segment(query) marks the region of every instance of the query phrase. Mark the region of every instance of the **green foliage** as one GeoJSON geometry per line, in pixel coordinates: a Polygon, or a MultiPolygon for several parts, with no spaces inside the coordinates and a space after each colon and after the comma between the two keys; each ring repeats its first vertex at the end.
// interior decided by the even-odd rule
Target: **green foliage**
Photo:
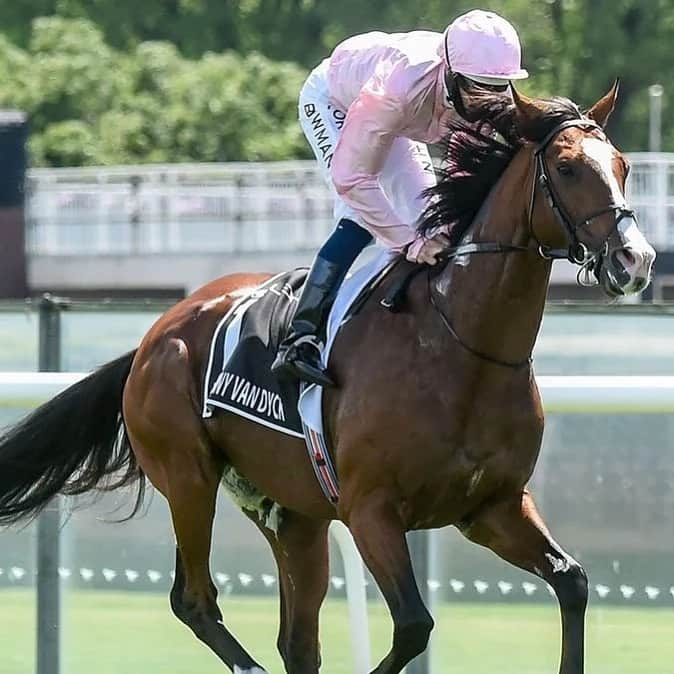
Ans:
{"type": "Polygon", "coordinates": [[[33,135],[30,141],[30,149],[34,164],[43,165],[61,166],[65,165],[76,166],[95,164],[99,156],[97,139],[94,130],[86,123],[80,120],[66,120],[50,124],[43,133],[33,135]]]}
{"type": "MultiPolygon", "coordinates": [[[[307,156],[308,149],[296,120],[296,97],[307,69],[319,62],[346,36],[374,29],[393,31],[419,28],[441,30],[458,14],[475,6],[473,0],[416,0],[413,4],[399,0],[341,0],[337,3],[324,0],[147,0],[140,6],[136,0],[25,0],[0,3],[0,104],[29,111],[34,135],[32,143],[36,162],[63,165],[79,159],[88,163],[278,159],[307,156]]],[[[504,14],[520,29],[526,65],[533,77],[521,86],[532,95],[567,95],[587,107],[606,91],[616,76],[621,76],[621,98],[610,125],[611,134],[625,150],[644,150],[648,140],[648,85],[659,82],[668,87],[668,74],[674,70],[674,0],[482,0],[481,5],[504,14]]],[[[674,150],[674,108],[668,105],[666,88],[663,113],[664,149],[674,150]]]]}
{"type": "Polygon", "coordinates": [[[166,42],[142,42],[127,54],[107,46],[101,31],[87,19],[36,18],[25,51],[0,36],[0,106],[21,108],[29,112],[32,126],[31,150],[34,164],[54,166],[153,162],[259,160],[304,156],[308,152],[296,119],[297,94],[306,72],[294,64],[272,61],[254,52],[244,57],[234,52],[207,53],[197,60],[184,59],[174,44],[166,42]]]}
{"type": "Polygon", "coordinates": [[[45,128],[47,124],[72,119],[80,119],[91,124],[113,104],[118,92],[118,79],[115,67],[116,54],[106,45],[101,31],[86,20],[67,20],[56,17],[35,19],[28,48],[31,72],[31,84],[35,89],[35,104],[31,111],[32,121],[38,129],[45,128]]]}

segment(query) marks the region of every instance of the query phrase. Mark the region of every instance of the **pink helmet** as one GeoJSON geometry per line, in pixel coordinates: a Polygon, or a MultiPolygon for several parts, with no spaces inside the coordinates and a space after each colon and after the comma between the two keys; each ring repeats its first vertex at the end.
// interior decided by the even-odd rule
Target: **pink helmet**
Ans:
{"type": "Polygon", "coordinates": [[[528,72],[521,68],[521,48],[517,32],[509,22],[495,13],[481,10],[473,10],[459,17],[448,26],[444,36],[445,58],[453,71],[483,84],[503,84],[507,81],[528,78],[528,72]]]}

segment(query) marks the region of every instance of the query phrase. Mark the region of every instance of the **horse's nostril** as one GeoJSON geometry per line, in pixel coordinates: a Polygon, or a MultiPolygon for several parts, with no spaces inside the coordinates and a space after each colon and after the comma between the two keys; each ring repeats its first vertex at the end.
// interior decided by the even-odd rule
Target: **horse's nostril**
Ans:
{"type": "Polygon", "coordinates": [[[612,256],[614,265],[618,264],[626,270],[634,266],[637,262],[636,257],[628,248],[622,248],[613,252],[612,256]]]}

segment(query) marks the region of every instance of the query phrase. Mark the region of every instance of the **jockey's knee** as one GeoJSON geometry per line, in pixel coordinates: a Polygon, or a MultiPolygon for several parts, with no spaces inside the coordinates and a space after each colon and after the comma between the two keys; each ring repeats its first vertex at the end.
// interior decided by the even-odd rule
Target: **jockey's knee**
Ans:
{"type": "Polygon", "coordinates": [[[336,227],[336,231],[339,232],[341,237],[348,237],[352,239],[356,242],[362,245],[367,245],[375,240],[369,231],[353,220],[346,218],[341,218],[336,227]]]}
{"type": "Polygon", "coordinates": [[[349,267],[364,248],[374,240],[369,232],[354,221],[347,218],[342,218],[334,231],[319,251],[320,258],[344,267],[349,267]]]}

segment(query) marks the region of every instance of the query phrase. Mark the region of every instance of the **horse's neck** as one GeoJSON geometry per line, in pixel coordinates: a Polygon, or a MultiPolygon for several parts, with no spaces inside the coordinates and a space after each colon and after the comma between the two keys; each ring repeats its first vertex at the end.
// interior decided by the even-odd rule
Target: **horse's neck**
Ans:
{"type": "MultiPolygon", "coordinates": [[[[443,298],[443,309],[461,340],[472,348],[496,359],[511,362],[520,362],[530,356],[540,325],[546,296],[551,264],[541,258],[533,252],[513,252],[505,254],[477,254],[460,258],[449,264],[436,281],[436,289],[443,298]]],[[[471,226],[466,241],[479,242],[495,242],[524,246],[529,243],[528,206],[532,176],[531,154],[523,150],[511,162],[471,226]]]]}

